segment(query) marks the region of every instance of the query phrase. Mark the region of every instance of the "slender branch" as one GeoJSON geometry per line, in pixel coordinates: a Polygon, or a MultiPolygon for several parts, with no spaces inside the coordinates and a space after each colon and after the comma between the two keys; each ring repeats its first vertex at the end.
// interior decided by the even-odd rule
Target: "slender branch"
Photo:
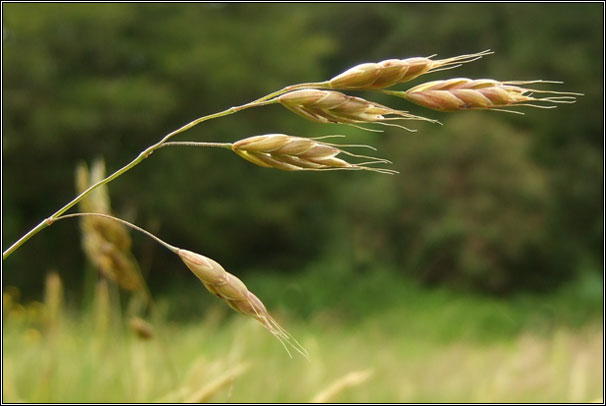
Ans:
{"type": "Polygon", "coordinates": [[[45,228],[50,224],[46,221],[49,219],[45,219],[35,227],[27,233],[20,238],[12,245],[5,251],[3,253],[3,260],[9,256],[17,249],[34,235],[41,231],[41,230],[45,228]]]}
{"type": "Polygon", "coordinates": [[[268,100],[285,93],[299,89],[312,88],[330,89],[329,81],[322,82],[315,82],[305,83],[288,86],[280,90],[276,91],[254,101],[253,103],[264,102],[262,101],[268,100]]]}
{"type": "Polygon", "coordinates": [[[162,147],[169,139],[178,134],[188,130],[197,125],[205,121],[229,115],[248,108],[256,107],[278,103],[273,97],[286,91],[285,89],[273,93],[258,100],[239,106],[232,107],[223,111],[205,116],[199,118],[164,136],[161,140],[142,151],[136,158],[126,165],[104,179],[92,185],[58,210],[49,217],[41,222],[35,227],[25,234],[3,252],[3,261],[7,258],[22,245],[39,232],[50,225],[60,216],[74,206],[93,190],[112,181],[137,165],[152,154],[155,150],[162,147]]]}
{"type": "Polygon", "coordinates": [[[62,215],[53,219],[52,223],[61,220],[71,218],[90,216],[102,217],[116,221],[144,234],[153,239],[160,244],[174,253],[178,252],[179,248],[167,243],[161,239],[150,232],[134,224],[120,218],[115,217],[107,214],[101,213],[80,212],[76,213],[62,215]]]}
{"type": "Polygon", "coordinates": [[[227,149],[231,150],[233,144],[231,143],[204,142],[182,141],[184,142],[165,142],[157,148],[161,148],[173,146],[179,146],[200,147],[207,147],[211,148],[211,147],[227,149]]]}
{"type": "MultiPolygon", "coordinates": [[[[140,153],[135,159],[106,178],[92,185],[39,224],[24,235],[3,252],[3,260],[7,258],[22,245],[39,232],[50,225],[58,218],[74,206],[94,189],[112,181],[137,165],[154,152],[155,150],[167,145],[167,141],[177,134],[184,132],[205,121],[229,115],[248,108],[257,107],[278,103],[276,98],[282,94],[299,89],[310,88],[331,88],[328,81],[297,84],[285,87],[283,89],[273,92],[254,101],[239,106],[235,106],[217,113],[201,117],[164,136],[160,141],[150,146],[140,153]]],[[[187,145],[184,143],[171,143],[170,146],[181,145],[187,145]]],[[[218,142],[217,145],[211,145],[218,147],[218,142]]]]}

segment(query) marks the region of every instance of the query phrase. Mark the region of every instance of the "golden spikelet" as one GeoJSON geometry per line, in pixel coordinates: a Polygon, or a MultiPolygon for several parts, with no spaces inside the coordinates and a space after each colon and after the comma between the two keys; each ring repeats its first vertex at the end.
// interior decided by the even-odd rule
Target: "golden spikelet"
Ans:
{"type": "Polygon", "coordinates": [[[229,273],[217,262],[209,258],[188,250],[178,249],[177,253],[185,264],[212,294],[224,301],[233,309],[257,320],[279,340],[290,355],[288,348],[285,344],[286,343],[307,358],[307,351],[285,330],[279,324],[269,313],[264,305],[258,297],[252,293],[240,279],[229,273]]]}
{"type": "Polygon", "coordinates": [[[557,103],[574,103],[577,96],[583,96],[579,93],[551,91],[552,90],[540,90],[523,87],[523,85],[546,83],[561,83],[557,82],[537,80],[533,81],[515,81],[501,82],[490,79],[483,79],[475,80],[463,78],[435,81],[418,85],[404,92],[395,92],[385,91],[387,93],[403,97],[409,101],[424,107],[440,111],[450,112],[471,109],[499,109],[515,106],[528,106],[542,108],[555,108],[557,103]],[[545,94],[547,97],[536,97],[535,94],[545,94]]]}
{"type": "MultiPolygon", "coordinates": [[[[436,121],[411,114],[407,112],[394,109],[357,97],[347,95],[337,91],[312,89],[304,89],[286,93],[276,98],[282,105],[295,113],[309,120],[320,123],[336,123],[353,125],[364,123],[370,123],[397,126],[393,124],[387,124],[386,121],[403,120],[418,120],[434,122],[436,121]]],[[[414,131],[404,127],[398,126],[409,131],[414,131]]]]}
{"type": "MultiPolygon", "coordinates": [[[[381,168],[374,168],[366,165],[386,163],[390,161],[380,158],[354,154],[339,148],[339,145],[321,142],[316,139],[311,139],[280,134],[268,134],[250,137],[236,142],[232,145],[232,150],[241,157],[260,166],[280,169],[287,171],[314,170],[367,170],[389,174],[395,173],[395,171],[381,168]],[[350,163],[336,156],[340,154],[366,159],[368,162],[356,163],[350,163]]],[[[369,146],[349,145],[351,147],[365,147],[375,149],[369,146]]]]}
{"type": "Polygon", "coordinates": [[[474,61],[486,55],[493,54],[489,49],[478,53],[460,56],[439,60],[432,60],[431,57],[418,57],[403,59],[391,59],[376,63],[367,63],[361,64],[349,69],[333,78],[329,82],[330,87],[336,89],[350,89],[367,90],[384,88],[412,80],[424,74],[457,67],[462,64],[474,61]]]}
{"type": "MultiPolygon", "coordinates": [[[[138,264],[130,251],[131,240],[126,227],[122,224],[103,217],[95,216],[86,216],[81,219],[82,245],[87,257],[104,276],[117,283],[125,290],[133,291],[141,288],[142,284],[138,264]]],[[[91,192],[80,202],[81,211],[105,214],[111,214],[109,194],[106,186],[102,185],[91,192]]],[[[76,184],[79,194],[105,177],[105,163],[101,160],[96,160],[92,166],[90,176],[86,165],[82,163],[77,167],[76,176],[76,184]]]]}

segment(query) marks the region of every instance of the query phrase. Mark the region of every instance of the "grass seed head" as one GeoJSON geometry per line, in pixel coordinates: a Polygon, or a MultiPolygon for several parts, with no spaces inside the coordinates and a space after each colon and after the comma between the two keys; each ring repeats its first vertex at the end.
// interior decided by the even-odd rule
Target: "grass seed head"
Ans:
{"type": "Polygon", "coordinates": [[[394,109],[357,97],[330,90],[304,89],[285,93],[277,98],[282,105],[297,114],[312,121],[320,123],[332,123],[349,124],[374,123],[385,124],[384,121],[401,120],[411,120],[434,121],[423,117],[413,115],[407,112],[394,109]]]}
{"type": "Polygon", "coordinates": [[[245,284],[237,277],[229,273],[218,263],[211,259],[191,251],[180,249],[178,254],[187,267],[198,277],[208,290],[216,296],[225,301],[231,307],[240,312],[258,319],[262,316],[268,316],[267,310],[256,296],[249,292],[245,284]]]}
{"type": "Polygon", "coordinates": [[[258,297],[248,290],[246,286],[239,278],[229,273],[217,262],[209,258],[191,251],[179,249],[177,253],[186,266],[197,276],[208,290],[216,296],[227,303],[231,308],[245,315],[253,318],[257,320],[279,340],[290,354],[285,344],[286,343],[306,357],[308,356],[306,351],[289,333],[285,331],[269,313],[264,305],[258,297]]]}
{"type": "Polygon", "coordinates": [[[542,108],[554,108],[557,103],[574,103],[579,93],[531,89],[522,86],[535,83],[559,83],[538,80],[521,82],[501,82],[490,79],[483,79],[475,80],[463,78],[435,81],[418,85],[405,92],[394,92],[414,103],[424,107],[440,111],[457,111],[471,109],[500,109],[513,106],[528,106],[542,108]],[[535,94],[545,94],[547,97],[536,97],[535,94]]]}
{"type": "Polygon", "coordinates": [[[431,57],[416,57],[404,59],[391,59],[376,63],[367,63],[361,64],[349,69],[333,78],[329,82],[330,87],[336,89],[352,89],[365,90],[385,88],[401,83],[412,80],[424,74],[446,69],[454,68],[466,63],[474,61],[484,56],[493,53],[489,50],[482,52],[439,60],[432,60],[431,57]]]}
{"type": "Polygon", "coordinates": [[[220,264],[211,259],[191,251],[181,249],[177,252],[181,259],[186,265],[203,283],[212,285],[220,283],[224,280],[226,272],[220,264]]]}
{"type": "Polygon", "coordinates": [[[366,165],[388,163],[389,161],[380,158],[354,154],[338,147],[340,145],[321,142],[317,140],[280,134],[268,134],[251,137],[238,141],[232,145],[233,151],[243,158],[260,166],[290,171],[309,170],[369,170],[384,173],[394,173],[388,169],[376,168],[366,165]],[[341,154],[368,160],[368,162],[356,163],[350,163],[336,156],[341,154]]]}

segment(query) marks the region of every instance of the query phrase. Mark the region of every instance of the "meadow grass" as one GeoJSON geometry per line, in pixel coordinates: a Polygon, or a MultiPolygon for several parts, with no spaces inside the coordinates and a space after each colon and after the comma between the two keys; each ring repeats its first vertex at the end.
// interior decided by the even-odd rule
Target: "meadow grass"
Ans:
{"type": "MultiPolygon", "coordinates": [[[[550,313],[569,306],[569,298],[562,294],[542,298],[503,300],[408,287],[404,296],[392,301],[380,312],[365,312],[353,317],[337,305],[302,316],[279,310],[275,314],[310,353],[310,360],[298,355],[291,359],[278,343],[254,320],[231,313],[221,302],[211,303],[198,317],[178,321],[171,316],[172,295],[158,300],[158,316],[153,321],[154,337],[143,341],[129,327],[129,320],[109,314],[110,328],[97,328],[93,310],[66,311],[55,317],[53,326],[49,326],[42,303],[24,305],[12,302],[9,294],[5,295],[3,341],[3,401],[8,402],[180,402],[200,396],[210,402],[309,402],[320,394],[330,393],[331,401],[342,402],[587,402],[601,399],[603,388],[603,329],[598,312],[578,324],[568,322],[566,317],[555,319],[550,313]],[[368,375],[348,385],[341,383],[357,375],[368,375]]],[[[260,285],[268,280],[264,279],[251,282],[260,285]]],[[[583,308],[572,308],[572,312],[584,312],[583,308]]]]}

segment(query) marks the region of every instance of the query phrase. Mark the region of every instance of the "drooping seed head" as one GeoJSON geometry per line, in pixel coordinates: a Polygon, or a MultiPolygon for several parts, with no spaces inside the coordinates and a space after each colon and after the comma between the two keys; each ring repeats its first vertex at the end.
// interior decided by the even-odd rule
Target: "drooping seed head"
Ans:
{"type": "Polygon", "coordinates": [[[439,60],[432,60],[431,57],[416,57],[404,59],[391,59],[376,63],[367,63],[361,64],[349,69],[333,78],[329,82],[330,87],[336,89],[377,89],[389,87],[394,85],[412,80],[424,74],[446,69],[457,67],[464,63],[472,62],[484,56],[493,53],[488,50],[478,53],[439,60]]]}
{"type": "Polygon", "coordinates": [[[214,284],[213,287],[217,293],[217,295],[227,301],[236,301],[243,300],[247,293],[248,289],[244,283],[238,278],[234,275],[226,272],[226,277],[224,281],[220,283],[214,284]]]}
{"type": "Polygon", "coordinates": [[[269,314],[265,306],[257,296],[252,293],[253,292],[247,291],[245,299],[233,300],[230,302],[230,306],[240,312],[244,314],[258,319],[259,316],[269,314]]]}
{"type": "Polygon", "coordinates": [[[449,112],[470,109],[496,109],[514,106],[528,106],[544,108],[553,108],[553,105],[537,105],[536,102],[551,103],[574,103],[579,93],[531,89],[519,86],[534,83],[557,83],[559,82],[536,81],[514,82],[501,82],[490,79],[473,80],[464,78],[453,79],[429,82],[414,87],[405,92],[389,92],[401,96],[414,103],[424,107],[436,110],[449,112]],[[552,95],[547,97],[538,98],[532,95],[536,93],[552,95]]]}
{"type": "Polygon", "coordinates": [[[246,300],[248,291],[246,285],[237,277],[229,273],[217,262],[205,256],[183,249],[179,249],[177,253],[186,265],[201,281],[207,288],[212,293],[221,299],[228,302],[246,300]]]}
{"type": "Polygon", "coordinates": [[[299,345],[293,337],[288,334],[269,313],[259,298],[249,291],[245,284],[236,276],[227,272],[220,264],[209,258],[191,251],[178,248],[177,253],[185,264],[201,281],[208,290],[219,298],[223,300],[233,309],[243,314],[256,319],[276,337],[282,344],[286,343],[305,356],[307,356],[306,350],[299,345]]]}
{"type": "Polygon", "coordinates": [[[185,264],[203,283],[213,285],[223,282],[226,278],[227,273],[221,265],[215,261],[209,258],[191,251],[179,249],[177,253],[181,259],[185,264]]]}
{"type": "Polygon", "coordinates": [[[360,98],[329,90],[304,89],[286,93],[276,98],[282,105],[295,113],[309,120],[320,123],[337,123],[348,124],[371,123],[383,123],[384,121],[400,119],[405,120],[413,120],[434,121],[423,117],[412,115],[407,112],[394,109],[360,98]]]}
{"type": "Polygon", "coordinates": [[[233,151],[243,158],[260,166],[275,168],[288,171],[309,170],[336,170],[340,169],[357,170],[369,170],[387,173],[392,173],[389,170],[364,166],[370,163],[387,163],[388,161],[379,158],[353,154],[341,149],[335,144],[330,144],[311,139],[280,134],[266,134],[247,138],[232,144],[233,151]],[[350,163],[336,156],[342,153],[351,156],[369,159],[369,162],[360,164],[350,163]]]}

